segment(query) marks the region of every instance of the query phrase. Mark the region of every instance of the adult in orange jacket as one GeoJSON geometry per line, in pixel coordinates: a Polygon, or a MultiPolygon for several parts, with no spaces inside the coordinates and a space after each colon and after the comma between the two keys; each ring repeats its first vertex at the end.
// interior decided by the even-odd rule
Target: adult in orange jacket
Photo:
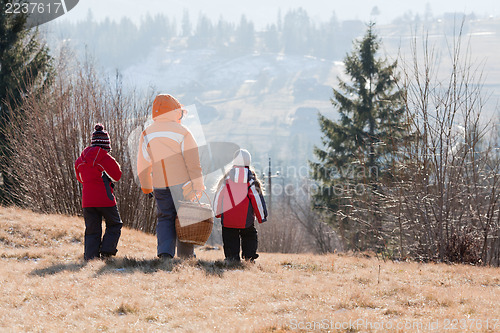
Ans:
{"type": "Polygon", "coordinates": [[[158,246],[157,253],[159,257],[169,258],[175,256],[175,248],[177,242],[177,256],[182,257],[189,257],[194,256],[194,245],[177,241],[175,226],[175,220],[177,213],[178,202],[184,198],[188,200],[201,196],[201,192],[205,190],[197,143],[189,130],[180,123],[186,111],[175,97],[167,94],[159,94],[154,100],[152,113],[153,123],[143,131],[139,140],[137,165],[139,178],[142,190],[146,194],[153,193],[156,200],[158,212],[157,233],[158,246]]]}

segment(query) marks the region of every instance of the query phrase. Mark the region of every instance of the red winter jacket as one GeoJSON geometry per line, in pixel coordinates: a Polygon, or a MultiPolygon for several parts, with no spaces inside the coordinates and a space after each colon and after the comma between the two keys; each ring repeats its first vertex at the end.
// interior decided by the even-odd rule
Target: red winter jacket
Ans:
{"type": "Polygon", "coordinates": [[[119,165],[113,157],[109,155],[107,151],[97,146],[92,146],[85,149],[75,163],[75,170],[78,181],[83,184],[82,195],[82,207],[111,207],[116,205],[116,201],[113,192],[113,187],[108,179],[105,175],[107,174],[112,181],[118,181],[121,177],[122,173],[119,165]]]}
{"type": "Polygon", "coordinates": [[[225,180],[223,185],[217,192],[214,201],[214,207],[216,207],[215,216],[221,218],[221,222],[224,227],[241,229],[249,227],[253,224],[256,216],[259,223],[265,222],[267,218],[267,210],[263,196],[257,190],[255,184],[255,179],[251,171],[246,167],[234,167],[229,173],[225,180]]]}

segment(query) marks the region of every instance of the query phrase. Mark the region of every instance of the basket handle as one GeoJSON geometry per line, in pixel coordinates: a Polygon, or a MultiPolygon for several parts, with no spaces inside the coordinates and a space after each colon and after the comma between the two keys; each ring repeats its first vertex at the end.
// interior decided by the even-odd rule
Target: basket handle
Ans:
{"type": "MultiPolygon", "coordinates": [[[[207,191],[201,191],[203,195],[204,193],[207,198],[209,203],[210,205],[211,203],[211,201],[209,197],[206,192],[207,191]]],[[[201,198],[196,198],[196,200],[200,205],[202,204],[200,200],[202,198],[200,197],[201,198]]]]}

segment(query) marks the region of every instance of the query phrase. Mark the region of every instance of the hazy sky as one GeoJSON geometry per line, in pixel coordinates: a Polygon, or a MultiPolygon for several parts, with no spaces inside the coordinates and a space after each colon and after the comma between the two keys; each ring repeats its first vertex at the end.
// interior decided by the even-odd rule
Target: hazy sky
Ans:
{"type": "Polygon", "coordinates": [[[133,0],[81,0],[74,9],[64,16],[65,19],[74,20],[80,20],[86,17],[89,9],[92,9],[95,20],[101,20],[107,17],[118,19],[123,16],[127,16],[137,22],[148,12],[153,15],[160,12],[170,17],[177,16],[180,23],[184,9],[188,9],[194,24],[199,13],[204,13],[214,20],[222,16],[227,21],[238,22],[242,14],[255,23],[257,29],[264,28],[266,24],[276,22],[278,10],[284,15],[289,9],[303,7],[312,18],[321,21],[326,21],[334,11],[340,20],[359,19],[365,21],[370,20],[370,14],[374,6],[378,7],[380,14],[376,19],[377,23],[382,24],[387,23],[409,11],[424,14],[428,2],[434,17],[447,12],[464,12],[469,15],[472,11],[479,16],[487,15],[496,16],[500,15],[500,0],[434,0],[430,1],[422,0],[319,0],[234,0],[230,1],[226,0],[145,0],[141,1],[133,0]]]}

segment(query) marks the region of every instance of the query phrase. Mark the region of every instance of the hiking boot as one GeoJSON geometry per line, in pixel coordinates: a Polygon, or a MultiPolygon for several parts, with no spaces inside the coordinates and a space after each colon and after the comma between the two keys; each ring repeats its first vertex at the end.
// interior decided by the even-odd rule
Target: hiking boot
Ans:
{"type": "Polygon", "coordinates": [[[241,262],[240,259],[241,258],[225,258],[224,261],[226,265],[230,265],[239,264],[241,262]]]}
{"type": "Polygon", "coordinates": [[[111,260],[114,255],[109,253],[100,253],[100,259],[104,260],[106,261],[111,260]]]}
{"type": "Polygon", "coordinates": [[[260,256],[257,254],[255,254],[249,257],[244,257],[245,261],[253,263],[255,262],[255,258],[256,259],[260,256]]]}
{"type": "Polygon", "coordinates": [[[254,255],[247,256],[243,256],[244,259],[247,260],[254,260],[258,258],[259,256],[259,254],[252,254],[254,255]]]}
{"type": "Polygon", "coordinates": [[[162,253],[157,256],[162,260],[168,260],[173,258],[173,256],[167,253],[162,253]]]}

